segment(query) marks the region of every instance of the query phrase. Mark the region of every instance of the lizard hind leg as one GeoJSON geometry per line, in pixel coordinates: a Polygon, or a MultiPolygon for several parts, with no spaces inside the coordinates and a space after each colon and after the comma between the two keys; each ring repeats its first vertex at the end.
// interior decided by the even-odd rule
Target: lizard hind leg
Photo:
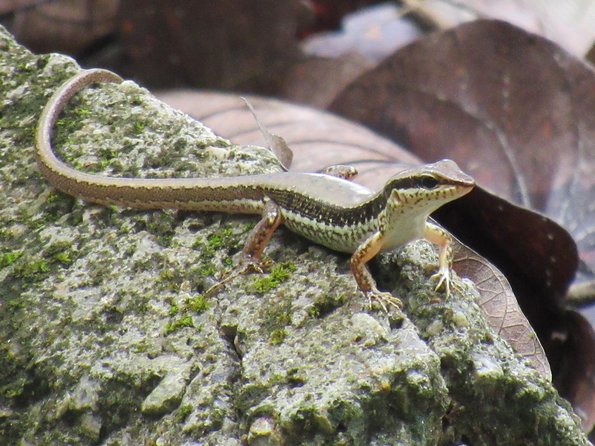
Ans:
{"type": "Polygon", "coordinates": [[[241,254],[240,263],[252,263],[259,264],[261,260],[261,256],[275,231],[283,221],[281,211],[278,205],[270,199],[265,198],[265,203],[261,219],[250,233],[241,254]]]}
{"type": "Polygon", "coordinates": [[[263,273],[263,268],[261,262],[261,256],[275,231],[283,221],[280,209],[276,203],[265,197],[265,203],[261,219],[252,230],[249,235],[242,251],[239,263],[217,283],[208,289],[204,294],[208,296],[217,291],[226,284],[241,275],[251,272],[263,273]]]}

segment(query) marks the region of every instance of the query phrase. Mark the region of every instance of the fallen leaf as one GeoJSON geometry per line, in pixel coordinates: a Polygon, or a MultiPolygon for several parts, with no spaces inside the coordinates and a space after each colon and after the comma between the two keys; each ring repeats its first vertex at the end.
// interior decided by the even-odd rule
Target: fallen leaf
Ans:
{"type": "Polygon", "coordinates": [[[256,113],[256,112],[251,104],[246,98],[242,97],[242,99],[251,113],[266,143],[264,147],[268,147],[279,161],[284,170],[288,172],[293,160],[293,153],[283,138],[278,135],[272,133],[267,129],[265,125],[260,122],[256,113]]]}
{"type": "MultiPolygon", "coordinates": [[[[268,130],[282,136],[294,153],[294,158],[291,170],[298,171],[312,172],[334,164],[353,164],[360,172],[355,181],[364,185],[384,174],[368,167],[370,165],[376,166],[376,162],[386,164],[398,160],[406,164],[419,164],[419,160],[408,152],[364,127],[332,114],[307,107],[255,96],[247,96],[262,123],[266,125],[268,130]]],[[[261,133],[252,115],[248,112],[239,96],[219,93],[206,93],[189,90],[155,92],[155,95],[168,104],[189,114],[212,129],[218,134],[227,138],[238,144],[253,144],[266,146],[267,142],[261,133]]],[[[374,185],[367,184],[371,189],[374,185]]]]}
{"type": "MultiPolygon", "coordinates": [[[[595,77],[592,69],[548,41],[502,22],[478,21],[416,41],[359,78],[340,94],[330,109],[364,124],[409,148],[422,159],[430,161],[447,156],[454,159],[483,186],[508,199],[504,200],[479,189],[441,209],[438,216],[455,208],[456,221],[468,227],[460,233],[462,241],[495,264],[508,278],[523,309],[538,333],[549,356],[554,327],[564,320],[561,300],[574,277],[577,265],[577,248],[572,238],[552,220],[568,229],[577,242],[582,267],[577,281],[594,280],[595,250],[593,192],[595,185],[595,77]],[[546,218],[525,208],[544,212],[546,218]]],[[[595,398],[593,379],[584,383],[591,398],[595,398]]],[[[591,358],[584,357],[574,367],[585,370],[591,358]]],[[[558,380],[570,388],[573,376],[558,380]]],[[[554,357],[553,364],[561,363],[554,357]]]]}
{"type": "Polygon", "coordinates": [[[553,356],[559,361],[554,367],[562,371],[554,383],[560,391],[561,395],[571,401],[577,413],[581,417],[583,429],[587,432],[593,429],[595,425],[595,400],[593,396],[593,377],[595,373],[595,334],[593,328],[580,314],[573,310],[565,310],[552,339],[551,346],[552,350],[562,350],[553,356]]]}
{"type": "MultiPolygon", "coordinates": [[[[589,193],[595,183],[595,176],[587,174],[595,169],[595,77],[592,70],[549,42],[501,22],[479,21],[422,39],[403,49],[352,84],[335,100],[331,110],[363,123],[409,148],[421,158],[429,161],[448,156],[454,159],[483,186],[525,207],[543,212],[570,230],[578,244],[583,262],[593,270],[595,266],[594,241],[589,232],[594,213],[586,205],[593,195],[589,193]]],[[[572,276],[556,278],[555,283],[570,282],[572,276]]]]}
{"type": "Polygon", "coordinates": [[[469,21],[489,18],[502,20],[522,28],[529,32],[538,34],[555,42],[569,52],[580,57],[584,56],[592,46],[595,39],[595,3],[589,0],[542,1],[512,0],[501,0],[497,2],[487,2],[483,0],[405,0],[404,3],[412,10],[414,14],[422,17],[436,26],[440,29],[445,29],[456,26],[469,21]]]}
{"type": "Polygon", "coordinates": [[[488,319],[490,326],[501,336],[509,342],[516,352],[525,358],[548,380],[552,379],[551,369],[545,352],[531,325],[522,311],[507,279],[496,267],[474,251],[457,241],[454,245],[453,254],[453,268],[459,276],[471,279],[480,293],[480,303],[488,319]]]}

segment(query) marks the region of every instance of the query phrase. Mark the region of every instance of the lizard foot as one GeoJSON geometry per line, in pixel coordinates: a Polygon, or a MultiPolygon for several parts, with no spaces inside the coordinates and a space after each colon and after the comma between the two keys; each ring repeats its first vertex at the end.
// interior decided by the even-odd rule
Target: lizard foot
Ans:
{"type": "Polygon", "coordinates": [[[449,269],[443,269],[441,268],[438,272],[430,277],[430,280],[438,282],[434,290],[437,291],[444,287],[446,299],[450,296],[451,291],[451,287],[456,290],[460,288],[459,286],[455,284],[452,280],[451,273],[449,269]]]}
{"type": "Polygon", "coordinates": [[[246,274],[253,273],[264,274],[264,269],[268,266],[268,262],[264,262],[250,257],[243,257],[235,267],[230,270],[225,271],[218,282],[205,291],[205,296],[209,296],[215,293],[231,281],[240,276],[246,274]]]}
{"type": "Polygon", "coordinates": [[[246,274],[254,273],[263,274],[265,269],[269,266],[269,262],[264,261],[255,259],[251,257],[242,257],[236,266],[229,270],[223,273],[222,280],[228,281],[228,276],[232,279],[241,275],[246,274]]]}
{"type": "Polygon", "coordinates": [[[386,292],[382,292],[376,289],[374,289],[366,292],[365,293],[368,299],[368,304],[370,309],[374,308],[373,307],[373,303],[376,302],[381,306],[384,312],[388,313],[388,307],[392,307],[400,311],[403,305],[401,300],[390,293],[386,292]]]}

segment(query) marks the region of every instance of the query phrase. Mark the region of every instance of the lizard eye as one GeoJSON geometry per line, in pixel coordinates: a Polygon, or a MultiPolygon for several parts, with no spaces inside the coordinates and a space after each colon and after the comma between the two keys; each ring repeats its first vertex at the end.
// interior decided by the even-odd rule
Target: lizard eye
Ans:
{"type": "Polygon", "coordinates": [[[439,183],[438,180],[431,176],[422,176],[420,180],[420,185],[425,189],[433,189],[438,186],[439,183]]]}

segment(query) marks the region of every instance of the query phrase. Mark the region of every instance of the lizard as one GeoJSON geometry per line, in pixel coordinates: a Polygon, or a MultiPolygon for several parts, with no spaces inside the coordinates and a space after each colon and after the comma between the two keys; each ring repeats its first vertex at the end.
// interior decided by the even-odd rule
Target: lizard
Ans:
{"type": "Polygon", "coordinates": [[[241,264],[258,266],[264,250],[276,229],[282,224],[290,230],[332,250],[351,254],[350,268],[359,289],[368,299],[370,306],[375,299],[386,310],[387,304],[399,309],[403,306],[399,298],[386,291],[380,291],[366,264],[381,251],[392,249],[422,237],[439,246],[439,268],[431,278],[438,281],[436,291],[444,285],[447,298],[450,292],[452,253],[452,236],[428,217],[441,206],[470,192],[475,184],[474,179],[462,171],[455,162],[447,159],[405,170],[389,178],[381,189],[375,192],[348,179],[353,173],[343,175],[340,168],[330,174],[291,172],[212,178],[180,178],[152,179],[106,176],[81,172],[71,167],[57,157],[51,143],[53,129],[60,114],[71,98],[85,87],[95,83],[120,83],[124,79],[110,71],[101,69],[81,70],[61,85],[46,103],[38,121],[35,138],[36,156],[39,169],[51,184],[60,191],[87,201],[104,205],[116,205],[139,209],[157,209],[172,208],[182,210],[256,214],[262,217],[249,235],[241,255],[241,264]]]}

